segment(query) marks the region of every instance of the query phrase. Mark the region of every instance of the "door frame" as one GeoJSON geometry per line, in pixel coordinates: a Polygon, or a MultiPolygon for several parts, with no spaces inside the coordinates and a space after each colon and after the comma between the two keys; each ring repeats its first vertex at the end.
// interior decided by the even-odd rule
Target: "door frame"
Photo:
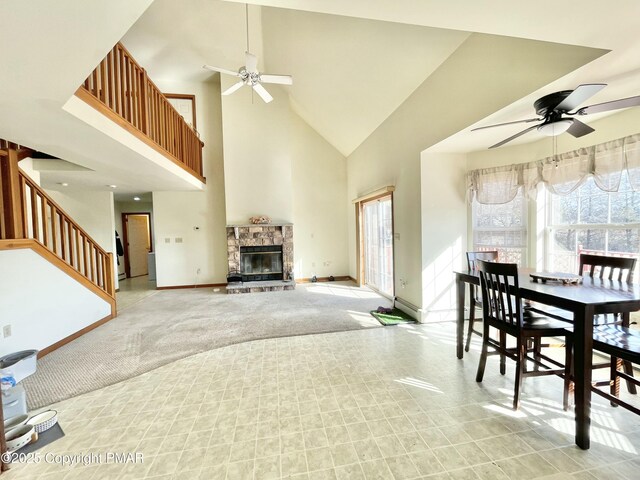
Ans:
{"type": "Polygon", "coordinates": [[[396,268],[395,235],[395,217],[394,208],[395,208],[394,195],[395,187],[389,186],[353,201],[355,205],[356,221],[356,282],[359,287],[365,286],[364,262],[364,245],[363,210],[364,204],[386,197],[391,198],[391,213],[392,219],[391,223],[393,266],[392,284],[393,292],[391,296],[370,286],[367,286],[381,295],[394,300],[396,288],[395,284],[396,268]]]}
{"type": "Polygon", "coordinates": [[[128,215],[142,215],[148,217],[148,225],[150,246],[149,253],[153,252],[153,245],[151,223],[151,212],[122,212],[123,242],[124,261],[125,267],[125,274],[126,278],[132,278],[130,274],[129,250],[128,235],[128,215]]]}

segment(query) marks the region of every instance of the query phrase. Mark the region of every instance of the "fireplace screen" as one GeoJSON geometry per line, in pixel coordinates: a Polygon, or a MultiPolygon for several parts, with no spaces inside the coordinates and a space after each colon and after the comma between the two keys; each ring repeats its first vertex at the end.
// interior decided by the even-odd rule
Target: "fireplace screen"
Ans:
{"type": "Polygon", "coordinates": [[[282,250],[281,246],[261,246],[257,247],[241,247],[240,256],[240,261],[241,273],[244,281],[273,280],[279,280],[283,279],[282,261],[282,250]]]}

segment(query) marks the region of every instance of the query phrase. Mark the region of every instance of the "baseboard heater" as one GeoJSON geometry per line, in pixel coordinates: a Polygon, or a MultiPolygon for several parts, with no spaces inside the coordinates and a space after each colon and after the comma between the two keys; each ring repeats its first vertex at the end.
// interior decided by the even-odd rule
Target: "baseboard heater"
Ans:
{"type": "Polygon", "coordinates": [[[394,297],[394,307],[398,308],[408,314],[412,316],[420,322],[421,320],[421,309],[417,306],[399,297],[394,297]]]}

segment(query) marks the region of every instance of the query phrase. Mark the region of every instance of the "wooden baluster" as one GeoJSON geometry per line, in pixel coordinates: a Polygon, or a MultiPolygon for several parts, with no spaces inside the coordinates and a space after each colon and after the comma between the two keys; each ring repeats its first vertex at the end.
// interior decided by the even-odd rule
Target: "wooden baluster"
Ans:
{"type": "Polygon", "coordinates": [[[106,88],[107,90],[106,71],[106,59],[104,59],[99,63],[100,71],[100,99],[103,103],[107,103],[107,96],[106,88]]]}
{"type": "Polygon", "coordinates": [[[91,278],[90,278],[92,282],[97,283],[96,280],[96,249],[95,244],[94,246],[92,242],[89,243],[90,253],[90,262],[91,278]]]}
{"type": "Polygon", "coordinates": [[[123,68],[122,77],[122,88],[123,86],[122,98],[124,105],[122,109],[123,116],[125,119],[130,121],[131,108],[129,106],[129,94],[130,96],[129,87],[129,62],[127,58],[127,55],[123,50],[122,55],[122,70],[123,68]]]}
{"type": "Polygon", "coordinates": [[[31,199],[31,211],[32,231],[32,235],[34,239],[39,240],[39,235],[40,231],[39,224],[38,205],[37,196],[35,188],[31,187],[30,189],[31,199]]]}
{"type": "Polygon", "coordinates": [[[90,272],[88,262],[88,255],[87,246],[88,242],[86,236],[83,234],[81,234],[83,251],[83,260],[84,276],[89,279],[89,274],[90,272]]]}
{"type": "Polygon", "coordinates": [[[127,54],[126,59],[126,71],[125,75],[126,81],[126,88],[127,96],[126,94],[127,104],[127,115],[126,119],[131,123],[133,123],[133,114],[132,109],[133,103],[132,103],[131,80],[131,64],[130,59],[127,54]]]}
{"type": "Polygon", "coordinates": [[[114,82],[113,59],[114,54],[112,49],[107,55],[107,74],[108,96],[108,106],[114,111],[114,85],[113,87],[114,82]]]}
{"type": "Polygon", "coordinates": [[[79,230],[75,227],[75,245],[76,253],[75,255],[76,263],[75,267],[78,272],[82,273],[82,263],[80,255],[81,248],[80,241],[80,234],[79,230]]]}
{"type": "Polygon", "coordinates": [[[42,233],[43,237],[42,242],[45,246],[45,247],[49,247],[50,244],[49,239],[48,217],[47,213],[48,207],[48,203],[46,197],[42,196],[41,199],[41,204],[42,208],[41,212],[42,218],[42,233]]]}
{"type": "Polygon", "coordinates": [[[0,156],[0,170],[3,204],[3,210],[0,214],[4,215],[5,235],[8,239],[17,239],[24,238],[23,221],[24,212],[21,200],[21,182],[18,165],[18,152],[12,149],[8,149],[7,155],[0,156]]]}
{"type": "Polygon", "coordinates": [[[94,97],[99,98],[98,89],[98,85],[97,76],[98,74],[96,69],[95,68],[91,75],[92,90],[91,90],[94,97]]]}
{"type": "Polygon", "coordinates": [[[52,244],[53,252],[57,255],[64,259],[64,253],[60,254],[58,251],[57,226],[57,210],[54,205],[51,205],[51,228],[52,244]]]}
{"type": "Polygon", "coordinates": [[[140,73],[141,81],[141,110],[142,114],[141,123],[141,129],[144,134],[149,135],[148,122],[148,98],[147,83],[148,81],[146,72],[143,68],[140,73]]]}
{"type": "Polygon", "coordinates": [[[121,99],[122,81],[121,72],[122,74],[121,59],[121,49],[118,43],[115,48],[115,73],[114,71],[115,79],[115,93],[116,97],[115,106],[116,106],[115,111],[122,117],[122,103],[121,99]]]}
{"type": "Polygon", "coordinates": [[[71,223],[65,219],[67,225],[68,245],[69,253],[68,262],[71,266],[75,266],[75,260],[74,253],[74,243],[73,228],[71,223]]]}
{"type": "Polygon", "coordinates": [[[58,225],[59,225],[60,239],[60,247],[61,255],[63,260],[68,262],[67,245],[67,236],[65,233],[65,222],[64,217],[62,212],[59,212],[58,217],[60,219],[58,225]]]}

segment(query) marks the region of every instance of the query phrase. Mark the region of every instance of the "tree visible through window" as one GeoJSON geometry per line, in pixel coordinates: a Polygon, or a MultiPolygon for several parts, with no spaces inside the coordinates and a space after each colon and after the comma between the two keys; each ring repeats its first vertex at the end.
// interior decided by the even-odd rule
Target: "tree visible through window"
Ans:
{"type": "Polygon", "coordinates": [[[589,178],[584,184],[567,196],[549,195],[549,219],[547,227],[547,268],[554,271],[577,272],[579,253],[592,253],[619,256],[637,256],[640,251],[640,192],[633,192],[625,172],[622,176],[618,192],[607,193],[601,190],[595,185],[593,178],[589,178]]]}
{"type": "Polygon", "coordinates": [[[473,247],[475,251],[492,250],[499,250],[499,261],[515,263],[521,266],[526,265],[527,239],[527,211],[526,200],[521,190],[512,201],[504,204],[493,204],[489,205],[481,204],[476,201],[472,204],[473,216],[473,247]]]}

